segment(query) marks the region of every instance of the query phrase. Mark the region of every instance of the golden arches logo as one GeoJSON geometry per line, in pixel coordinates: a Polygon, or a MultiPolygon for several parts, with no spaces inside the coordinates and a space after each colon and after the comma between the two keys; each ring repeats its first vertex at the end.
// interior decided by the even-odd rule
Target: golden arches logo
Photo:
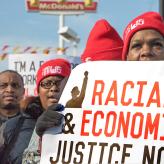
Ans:
{"type": "Polygon", "coordinates": [[[84,2],[85,6],[89,6],[92,5],[93,0],[84,0],[84,2]]]}
{"type": "Polygon", "coordinates": [[[30,6],[38,6],[39,4],[39,0],[30,0],[30,6]]]}

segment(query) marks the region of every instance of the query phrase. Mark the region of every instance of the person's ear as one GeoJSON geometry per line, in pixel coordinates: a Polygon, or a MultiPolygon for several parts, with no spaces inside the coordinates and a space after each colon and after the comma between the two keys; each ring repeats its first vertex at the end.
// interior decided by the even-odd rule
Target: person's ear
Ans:
{"type": "Polygon", "coordinates": [[[25,89],[24,86],[20,92],[21,92],[21,99],[23,99],[25,94],[25,89]]]}

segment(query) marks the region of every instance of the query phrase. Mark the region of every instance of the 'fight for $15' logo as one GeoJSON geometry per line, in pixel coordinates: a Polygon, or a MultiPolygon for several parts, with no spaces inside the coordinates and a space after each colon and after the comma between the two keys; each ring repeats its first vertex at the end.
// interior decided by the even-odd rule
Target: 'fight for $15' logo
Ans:
{"type": "Polygon", "coordinates": [[[144,19],[138,19],[138,21],[137,19],[135,23],[131,23],[127,29],[125,33],[125,39],[130,31],[135,29],[135,28],[144,24],[144,19]]]}

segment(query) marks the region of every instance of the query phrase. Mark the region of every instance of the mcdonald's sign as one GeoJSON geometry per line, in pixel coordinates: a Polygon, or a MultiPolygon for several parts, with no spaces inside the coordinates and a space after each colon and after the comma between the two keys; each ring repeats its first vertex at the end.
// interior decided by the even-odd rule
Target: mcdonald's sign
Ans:
{"type": "Polygon", "coordinates": [[[69,12],[95,12],[97,8],[97,2],[94,0],[61,0],[26,0],[26,4],[27,8],[28,11],[39,12],[50,11],[55,12],[62,12],[60,11],[69,12]]]}

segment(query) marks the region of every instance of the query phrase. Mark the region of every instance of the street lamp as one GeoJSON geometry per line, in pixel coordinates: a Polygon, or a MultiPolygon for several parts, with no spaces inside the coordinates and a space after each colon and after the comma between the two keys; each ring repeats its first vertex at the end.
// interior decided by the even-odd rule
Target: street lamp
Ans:
{"type": "Polygon", "coordinates": [[[61,27],[63,28],[59,29],[58,34],[60,34],[65,40],[78,43],[80,40],[79,36],[75,33],[77,32],[75,32],[70,28],[68,26],[64,26],[66,27],[61,27]]]}
{"type": "Polygon", "coordinates": [[[62,36],[66,41],[71,42],[74,48],[74,52],[73,53],[74,55],[72,56],[76,56],[77,44],[79,43],[80,39],[78,35],[75,33],[77,32],[75,32],[70,28],[67,26],[63,26],[65,27],[60,28],[58,32],[58,34],[62,36]]]}

